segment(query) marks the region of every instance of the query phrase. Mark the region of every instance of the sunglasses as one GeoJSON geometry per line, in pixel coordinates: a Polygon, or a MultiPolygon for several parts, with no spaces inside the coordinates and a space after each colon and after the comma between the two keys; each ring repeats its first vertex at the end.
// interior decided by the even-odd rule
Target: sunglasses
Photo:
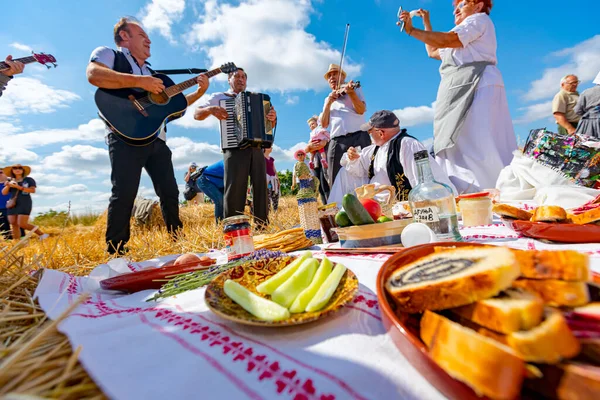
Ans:
{"type": "Polygon", "coordinates": [[[12,170],[23,170],[23,168],[21,167],[13,167],[12,170]]]}

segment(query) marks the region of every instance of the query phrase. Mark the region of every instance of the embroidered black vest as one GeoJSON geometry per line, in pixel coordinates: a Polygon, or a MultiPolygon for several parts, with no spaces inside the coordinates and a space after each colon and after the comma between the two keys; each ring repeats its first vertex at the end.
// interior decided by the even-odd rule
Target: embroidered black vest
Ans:
{"type": "MultiPolygon", "coordinates": [[[[402,129],[399,135],[394,138],[390,144],[388,152],[386,170],[389,180],[396,190],[396,199],[399,201],[404,201],[408,200],[408,194],[413,189],[409,181],[405,176],[403,167],[400,161],[401,148],[403,139],[407,137],[417,139],[407,134],[407,129],[402,129]]],[[[369,180],[373,178],[374,174],[374,165],[375,157],[379,149],[377,145],[371,159],[368,174],[369,180]]]]}

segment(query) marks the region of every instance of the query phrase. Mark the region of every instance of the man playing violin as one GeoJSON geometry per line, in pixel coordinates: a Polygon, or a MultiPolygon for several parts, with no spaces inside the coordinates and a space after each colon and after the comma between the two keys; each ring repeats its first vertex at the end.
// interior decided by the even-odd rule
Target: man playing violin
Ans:
{"type": "MultiPolygon", "coordinates": [[[[368,132],[361,131],[360,127],[365,121],[366,103],[361,89],[352,81],[345,83],[346,74],[337,64],[331,64],[324,77],[328,82],[332,91],[325,100],[321,121],[323,128],[329,129],[331,138],[327,154],[327,159],[329,167],[329,182],[332,186],[341,167],[340,161],[344,153],[351,147],[361,146],[363,148],[372,144],[368,132]]],[[[319,150],[318,143],[310,147],[310,151],[319,150]]]]}

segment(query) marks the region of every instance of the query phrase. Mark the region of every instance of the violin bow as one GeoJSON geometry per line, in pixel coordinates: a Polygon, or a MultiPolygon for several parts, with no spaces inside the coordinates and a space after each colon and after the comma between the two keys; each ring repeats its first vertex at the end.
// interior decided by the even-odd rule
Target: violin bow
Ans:
{"type": "Polygon", "coordinates": [[[338,90],[339,90],[343,73],[343,64],[345,55],[348,36],[350,25],[348,22],[346,25],[344,40],[343,47],[340,64],[340,72],[338,76],[338,82],[337,86],[338,90]]]}

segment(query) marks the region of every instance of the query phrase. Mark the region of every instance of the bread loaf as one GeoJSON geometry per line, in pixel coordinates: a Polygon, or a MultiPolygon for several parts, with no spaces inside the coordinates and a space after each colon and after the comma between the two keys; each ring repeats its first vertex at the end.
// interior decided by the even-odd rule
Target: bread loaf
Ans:
{"type": "Polygon", "coordinates": [[[521,276],[526,278],[535,279],[555,279],[569,281],[587,281],[591,280],[591,272],[589,266],[589,257],[582,253],[573,250],[553,251],[532,251],[512,250],[515,254],[521,270],[521,276]]]}
{"type": "Polygon", "coordinates": [[[593,223],[600,221],[600,208],[595,208],[576,215],[569,214],[569,222],[580,225],[583,225],[593,223]]]}
{"type": "Polygon", "coordinates": [[[416,313],[428,310],[438,310],[461,306],[483,299],[495,296],[501,291],[511,286],[512,282],[519,276],[520,272],[515,256],[507,248],[481,248],[457,249],[444,252],[431,254],[407,265],[401,266],[393,272],[386,282],[386,290],[393,296],[401,312],[416,313]]]}
{"type": "Polygon", "coordinates": [[[539,296],[521,289],[513,288],[509,288],[493,298],[478,301],[472,304],[452,309],[450,311],[481,326],[500,333],[509,333],[518,331],[531,329],[539,325],[542,320],[544,312],[544,305],[542,300],[539,296]]]}
{"type": "Polygon", "coordinates": [[[539,365],[542,375],[541,379],[532,379],[526,381],[526,386],[540,395],[550,399],[581,400],[595,400],[599,398],[600,388],[600,367],[577,363],[570,362],[558,365],[539,365]]]}
{"type": "Polygon", "coordinates": [[[551,364],[557,363],[564,359],[575,357],[581,350],[581,344],[571,331],[568,326],[567,322],[560,311],[555,310],[551,308],[546,308],[543,321],[537,326],[532,329],[524,331],[514,332],[504,335],[464,320],[459,321],[472,329],[485,336],[493,339],[512,348],[518,355],[528,362],[551,364]]]}
{"type": "Polygon", "coordinates": [[[538,206],[535,210],[531,221],[536,222],[562,222],[567,220],[567,216],[566,212],[562,207],[556,206],[538,206]]]}
{"type": "Polygon", "coordinates": [[[520,220],[529,220],[532,218],[532,214],[529,212],[513,206],[505,204],[498,203],[493,205],[492,211],[502,217],[510,218],[520,220]]]}
{"type": "Polygon", "coordinates": [[[472,330],[453,322],[442,316],[426,310],[420,322],[422,339],[429,349],[429,353],[433,360],[452,377],[467,384],[479,395],[484,395],[493,399],[511,399],[516,397],[520,392],[525,373],[525,363],[511,348],[479,334],[472,330]]]}
{"type": "Polygon", "coordinates": [[[545,280],[523,279],[522,278],[513,282],[513,287],[521,288],[538,294],[546,304],[553,306],[564,306],[573,307],[585,305],[590,301],[588,288],[586,282],[571,282],[556,280],[545,280]]]}

